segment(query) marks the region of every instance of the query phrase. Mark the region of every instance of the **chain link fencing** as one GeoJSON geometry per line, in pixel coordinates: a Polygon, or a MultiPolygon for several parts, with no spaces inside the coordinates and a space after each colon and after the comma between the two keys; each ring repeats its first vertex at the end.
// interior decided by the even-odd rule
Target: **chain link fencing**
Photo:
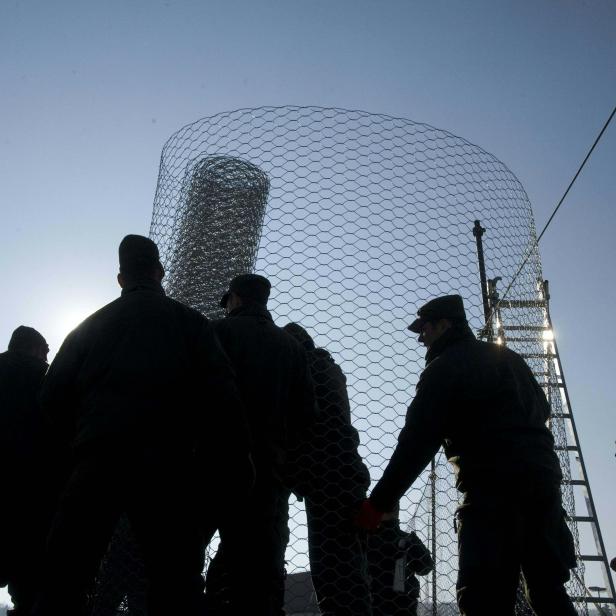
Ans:
{"type": "MultiPolygon", "coordinates": [[[[266,275],[273,284],[269,308],[277,324],[298,323],[309,332],[318,346],[327,349],[346,374],[352,421],[360,436],[359,452],[375,484],[390,458],[424,362],[424,350],[406,329],[419,305],[438,295],[457,293],[463,296],[471,328],[484,333],[484,315],[473,226],[476,219],[488,230],[483,239],[487,271],[507,286],[529,250],[530,257],[507,296],[530,301],[529,306],[500,315],[502,325],[544,327],[545,311],[531,302],[541,300],[541,269],[532,210],[524,188],[508,168],[488,152],[451,133],[408,120],[357,111],[311,107],[266,107],[222,113],[187,125],[172,136],[163,147],[150,234],[158,244],[167,274],[166,291],[212,318],[221,317],[218,301],[233,276],[251,271],[266,275]]],[[[452,519],[460,498],[442,450],[400,502],[400,528],[416,534],[433,558],[434,569],[419,576],[419,614],[456,615],[457,542],[452,519]]],[[[287,559],[287,613],[318,614],[308,573],[309,569],[306,517],[303,504],[291,497],[287,559]]],[[[506,341],[514,350],[526,353],[535,373],[546,372],[543,338],[506,341]]],[[[124,580],[134,557],[127,548],[123,563],[105,574],[124,580]]],[[[582,562],[568,588],[572,596],[584,595],[582,562]]],[[[562,483],[563,503],[571,517],[576,509],[570,484],[562,483]]],[[[551,425],[557,444],[567,444],[562,422],[553,419],[551,425]]],[[[566,450],[560,457],[565,479],[571,476],[566,450]]],[[[246,571],[258,565],[258,555],[249,555],[246,571]]],[[[139,614],[123,600],[120,611],[139,614]]],[[[529,613],[521,599],[517,609],[519,614],[529,613]]],[[[551,396],[556,411],[560,397],[551,396]]],[[[576,525],[570,522],[575,539],[578,535],[576,525]]],[[[578,603],[579,613],[587,613],[585,606],[578,603]]],[[[103,592],[98,603],[107,604],[103,592]]]]}

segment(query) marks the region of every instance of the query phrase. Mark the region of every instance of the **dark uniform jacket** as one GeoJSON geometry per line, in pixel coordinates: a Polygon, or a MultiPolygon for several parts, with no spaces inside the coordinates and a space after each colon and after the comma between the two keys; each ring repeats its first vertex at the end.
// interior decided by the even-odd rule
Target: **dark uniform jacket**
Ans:
{"type": "Polygon", "coordinates": [[[544,393],[523,358],[506,347],[476,340],[468,327],[450,329],[433,344],[426,357],[427,365],[419,380],[415,397],[408,409],[405,425],[401,432],[392,458],[370,498],[374,506],[381,511],[389,511],[415,480],[442,445],[456,472],[458,489],[465,493],[477,486],[497,485],[516,477],[524,476],[539,477],[545,480],[561,481],[561,474],[552,436],[545,424],[550,415],[550,408],[544,393]]]}
{"type": "Polygon", "coordinates": [[[242,410],[231,367],[206,319],[199,313],[166,296],[160,284],[144,281],[123,290],[121,296],[89,317],[67,337],[50,368],[43,387],[42,402],[48,414],[62,429],[77,450],[118,443],[132,446],[150,443],[185,446],[201,436],[201,427],[217,433],[217,442],[229,445],[229,429],[222,424],[234,420],[242,430],[242,422],[237,416],[242,410]]]}
{"type": "Polygon", "coordinates": [[[304,349],[290,336],[274,324],[268,310],[253,303],[235,309],[224,319],[215,322],[215,331],[236,372],[238,387],[246,409],[247,419],[253,439],[253,457],[257,471],[271,472],[280,479],[288,450],[294,446],[315,419],[316,411],[312,382],[304,349]]]}
{"type": "Polygon", "coordinates": [[[315,389],[315,397],[319,412],[318,419],[308,432],[305,439],[295,451],[289,466],[290,486],[297,495],[318,498],[337,498],[341,503],[352,504],[363,500],[370,483],[369,473],[358,452],[359,438],[357,430],[352,426],[350,408],[345,375],[327,350],[319,348],[307,352],[310,369],[315,389]]]}
{"type": "Polygon", "coordinates": [[[41,386],[48,364],[42,360],[13,351],[8,351],[0,354],[0,459],[3,463],[3,482],[7,480],[6,472],[10,467],[15,474],[27,467],[37,466],[43,462],[41,449],[47,445],[46,428],[38,401],[41,386]]]}
{"type": "MultiPolygon", "coordinates": [[[[0,463],[3,491],[6,496],[0,508],[0,587],[15,581],[36,562],[43,550],[45,537],[60,487],[65,475],[66,452],[55,448],[49,430],[49,425],[42,413],[38,399],[43,378],[47,368],[47,362],[13,351],[8,351],[0,354],[0,463]]],[[[20,584],[20,590],[24,592],[27,586],[20,584]]]]}

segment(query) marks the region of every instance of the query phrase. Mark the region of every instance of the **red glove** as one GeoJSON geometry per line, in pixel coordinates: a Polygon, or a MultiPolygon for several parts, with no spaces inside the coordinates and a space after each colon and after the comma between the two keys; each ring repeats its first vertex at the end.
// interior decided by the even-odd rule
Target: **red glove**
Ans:
{"type": "Polygon", "coordinates": [[[376,510],[369,499],[365,499],[362,503],[354,521],[357,527],[366,531],[375,531],[378,527],[385,513],[376,510]]]}

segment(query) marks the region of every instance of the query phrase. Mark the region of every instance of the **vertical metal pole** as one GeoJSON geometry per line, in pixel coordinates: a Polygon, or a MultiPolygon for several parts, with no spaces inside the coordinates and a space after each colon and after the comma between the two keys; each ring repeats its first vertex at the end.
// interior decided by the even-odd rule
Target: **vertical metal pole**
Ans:
{"type": "Polygon", "coordinates": [[[433,566],[432,575],[432,596],[433,600],[432,605],[432,612],[433,616],[437,616],[438,612],[437,591],[437,578],[436,573],[437,569],[436,536],[436,509],[437,505],[436,500],[436,480],[435,459],[433,458],[431,462],[431,471],[430,476],[431,480],[432,520],[431,538],[433,566]]]}
{"type": "Polygon", "coordinates": [[[473,234],[476,238],[477,252],[479,268],[481,287],[483,306],[485,326],[484,332],[489,342],[493,342],[493,334],[491,320],[491,313],[488,292],[488,285],[485,267],[484,253],[483,248],[482,237],[486,229],[482,227],[479,220],[474,220],[473,234]]]}

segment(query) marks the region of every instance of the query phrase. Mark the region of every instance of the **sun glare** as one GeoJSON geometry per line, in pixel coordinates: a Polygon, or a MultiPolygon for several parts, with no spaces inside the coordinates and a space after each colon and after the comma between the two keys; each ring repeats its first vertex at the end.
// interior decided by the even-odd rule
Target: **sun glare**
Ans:
{"type": "MultiPolygon", "coordinates": [[[[54,314],[51,323],[51,329],[49,332],[49,337],[51,341],[55,341],[59,345],[70,332],[74,329],[87,317],[96,309],[94,307],[84,306],[73,306],[61,308],[54,314]]],[[[58,349],[52,349],[53,353],[58,349]]]]}

